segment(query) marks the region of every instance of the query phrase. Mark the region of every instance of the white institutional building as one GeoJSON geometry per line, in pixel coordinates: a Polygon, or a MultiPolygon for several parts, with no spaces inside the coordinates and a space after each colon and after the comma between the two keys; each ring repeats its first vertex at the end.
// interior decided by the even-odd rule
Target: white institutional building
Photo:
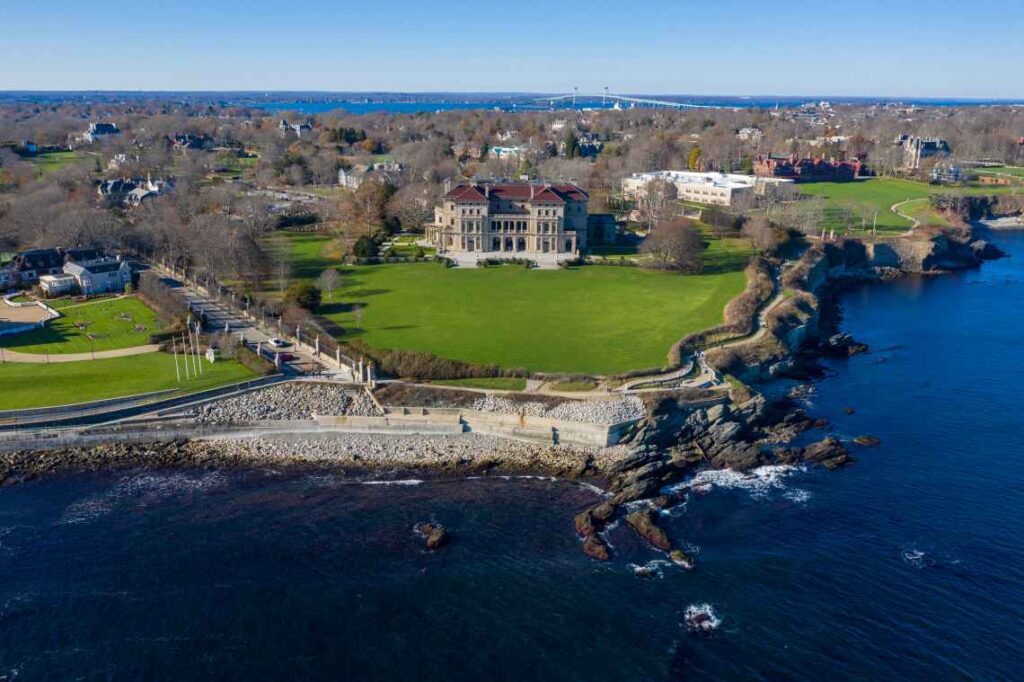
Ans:
{"type": "Polygon", "coordinates": [[[621,184],[623,195],[629,199],[643,199],[646,195],[648,184],[654,181],[660,180],[673,184],[677,190],[679,199],[698,203],[727,206],[731,205],[736,196],[751,191],[761,194],[767,184],[778,185],[792,182],[792,180],[759,177],[750,175],[668,170],[633,174],[623,179],[621,184]]]}

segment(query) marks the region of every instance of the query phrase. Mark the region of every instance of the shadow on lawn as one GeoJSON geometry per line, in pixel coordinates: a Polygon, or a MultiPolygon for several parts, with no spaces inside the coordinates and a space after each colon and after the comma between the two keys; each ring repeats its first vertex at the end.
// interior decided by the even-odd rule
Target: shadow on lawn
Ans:
{"type": "Polygon", "coordinates": [[[52,344],[61,344],[80,336],[80,334],[68,335],[51,325],[11,335],[0,337],[0,347],[13,348],[52,344]]]}

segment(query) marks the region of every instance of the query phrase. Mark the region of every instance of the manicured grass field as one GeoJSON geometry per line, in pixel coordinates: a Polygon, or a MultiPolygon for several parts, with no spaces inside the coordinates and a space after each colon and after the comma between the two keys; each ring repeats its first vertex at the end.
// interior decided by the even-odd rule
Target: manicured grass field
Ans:
{"type": "Polygon", "coordinates": [[[143,355],[104,360],[46,364],[0,363],[0,384],[4,389],[0,394],[0,410],[18,409],[70,404],[126,396],[168,389],[179,389],[183,392],[192,392],[252,378],[256,375],[239,363],[227,360],[204,364],[202,377],[187,382],[177,383],[174,356],[164,353],[151,353],[143,355]]]}
{"type": "Polygon", "coordinates": [[[343,340],[361,339],[373,347],[425,351],[447,358],[541,371],[607,374],[665,365],[668,350],[681,336],[721,323],[724,305],[743,290],[746,280],[740,269],[706,275],[686,276],[621,266],[588,266],[566,270],[530,270],[513,265],[479,269],[448,269],[436,263],[349,267],[341,270],[346,285],[323,304],[321,312],[347,330],[343,340]],[[361,308],[361,326],[356,325],[355,306],[361,308]]]}
{"type": "Polygon", "coordinates": [[[337,267],[342,277],[342,287],[324,300],[319,313],[344,328],[343,341],[360,339],[375,348],[425,351],[447,358],[539,371],[611,374],[634,369],[663,366],[670,347],[684,335],[721,323],[725,304],[746,287],[742,270],[751,254],[748,241],[739,239],[710,240],[705,256],[705,273],[694,277],[621,266],[588,266],[566,270],[529,270],[515,265],[474,269],[448,269],[436,263],[342,266],[331,253],[332,239],[322,234],[288,234],[279,242],[291,244],[292,281],[314,281],[326,267],[337,267]]]}
{"type": "Polygon", "coordinates": [[[156,313],[136,298],[125,297],[64,306],[60,308],[63,316],[51,321],[44,327],[18,334],[0,337],[0,346],[21,352],[41,354],[46,353],[55,354],[78,353],[124,348],[148,344],[150,335],[160,328],[156,313]]]}

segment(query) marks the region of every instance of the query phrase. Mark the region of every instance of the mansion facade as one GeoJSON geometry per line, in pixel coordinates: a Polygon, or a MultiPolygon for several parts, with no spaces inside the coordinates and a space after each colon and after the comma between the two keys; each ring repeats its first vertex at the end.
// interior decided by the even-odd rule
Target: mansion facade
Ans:
{"type": "Polygon", "coordinates": [[[484,183],[462,184],[447,192],[435,210],[434,224],[426,226],[427,239],[442,253],[479,253],[481,258],[530,258],[544,254],[572,256],[587,245],[588,194],[573,184],[539,184],[523,182],[519,183],[484,183]]]}

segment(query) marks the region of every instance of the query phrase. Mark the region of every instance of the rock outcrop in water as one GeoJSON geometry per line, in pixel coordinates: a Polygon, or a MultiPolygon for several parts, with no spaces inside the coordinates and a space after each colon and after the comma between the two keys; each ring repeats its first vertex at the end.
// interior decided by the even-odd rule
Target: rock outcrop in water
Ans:
{"type": "Polygon", "coordinates": [[[432,550],[441,548],[449,542],[450,536],[447,530],[443,525],[433,522],[423,522],[415,524],[414,529],[420,536],[424,538],[426,547],[432,550]]]}
{"type": "Polygon", "coordinates": [[[652,508],[645,508],[626,515],[625,520],[641,538],[656,548],[665,551],[670,551],[672,546],[664,530],[657,525],[657,514],[652,508]]]}

